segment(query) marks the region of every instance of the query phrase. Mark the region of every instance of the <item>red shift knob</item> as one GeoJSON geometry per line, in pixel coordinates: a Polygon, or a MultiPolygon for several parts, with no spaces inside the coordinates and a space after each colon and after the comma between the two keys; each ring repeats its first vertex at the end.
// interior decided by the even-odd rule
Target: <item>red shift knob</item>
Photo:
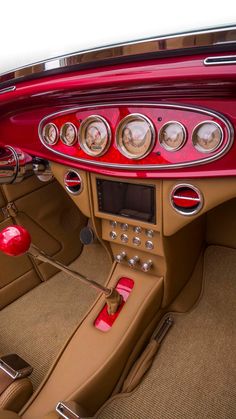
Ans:
{"type": "Polygon", "coordinates": [[[0,250],[4,253],[11,256],[19,256],[27,252],[30,246],[31,242],[31,237],[27,230],[24,227],[14,225],[12,226],[7,227],[0,232],[0,250]]]}

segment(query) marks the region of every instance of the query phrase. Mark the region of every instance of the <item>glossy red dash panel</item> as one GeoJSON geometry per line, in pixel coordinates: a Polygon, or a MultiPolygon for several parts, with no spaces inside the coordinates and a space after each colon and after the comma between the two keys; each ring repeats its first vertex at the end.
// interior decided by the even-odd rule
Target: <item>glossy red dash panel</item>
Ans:
{"type": "Polygon", "coordinates": [[[126,166],[132,170],[132,164],[141,169],[143,165],[148,170],[148,166],[161,167],[169,167],[177,165],[186,165],[193,164],[197,162],[202,164],[217,155],[221,155],[229,142],[230,133],[226,123],[216,114],[195,108],[187,107],[179,107],[176,105],[159,104],[155,105],[142,105],[128,104],[126,105],[86,107],[50,115],[42,120],[39,131],[42,141],[44,127],[49,123],[54,123],[60,133],[63,124],[72,122],[78,131],[82,122],[93,115],[98,115],[106,120],[111,130],[111,145],[108,149],[105,154],[99,157],[93,157],[87,154],[80,146],[79,138],[75,145],[71,146],[66,145],[60,140],[54,145],[47,145],[47,148],[56,153],[69,159],[81,161],[91,165],[97,163],[105,167],[111,165],[118,170],[126,166]],[[117,127],[121,120],[131,114],[141,114],[148,118],[152,123],[154,127],[154,145],[150,153],[144,158],[137,160],[128,158],[120,153],[116,141],[116,133],[117,127]],[[222,143],[215,151],[208,153],[203,153],[199,151],[193,146],[192,139],[192,134],[195,127],[205,121],[211,121],[216,122],[221,126],[223,133],[223,139],[222,143]],[[170,121],[177,121],[185,127],[187,135],[187,140],[183,147],[179,150],[175,152],[169,151],[162,147],[159,141],[159,133],[164,124],[170,121]]]}
{"type": "Polygon", "coordinates": [[[123,277],[119,279],[119,280],[116,287],[117,291],[122,295],[123,299],[123,301],[117,312],[113,315],[109,315],[107,311],[107,305],[105,305],[95,321],[95,327],[100,330],[104,332],[110,330],[113,325],[115,321],[119,315],[125,304],[134,286],[134,281],[131,279],[124,277],[123,277]]]}

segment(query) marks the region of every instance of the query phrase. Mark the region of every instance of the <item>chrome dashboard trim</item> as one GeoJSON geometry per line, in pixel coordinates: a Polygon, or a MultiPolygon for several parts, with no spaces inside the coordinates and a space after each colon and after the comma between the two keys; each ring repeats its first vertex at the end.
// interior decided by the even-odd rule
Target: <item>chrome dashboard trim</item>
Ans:
{"type": "Polygon", "coordinates": [[[204,108],[183,105],[156,103],[129,103],[123,102],[121,103],[114,103],[84,106],[75,107],[61,111],[55,112],[44,117],[40,122],[38,128],[38,132],[39,138],[44,147],[45,147],[52,152],[62,157],[65,157],[72,161],[93,166],[106,168],[136,170],[140,171],[149,170],[177,169],[180,168],[191,167],[208,163],[217,160],[228,152],[233,143],[234,137],[234,129],[230,121],[220,114],[204,108]],[[175,164],[139,165],[120,164],[95,161],[73,157],[55,150],[54,150],[45,144],[41,136],[42,129],[45,121],[56,116],[72,112],[77,112],[81,109],[95,109],[110,107],[112,106],[153,106],[167,108],[200,112],[210,116],[216,117],[224,123],[226,127],[228,135],[228,141],[220,151],[213,156],[194,161],[175,164]]]}
{"type": "Polygon", "coordinates": [[[152,58],[157,58],[164,55],[168,56],[180,54],[198,53],[207,50],[226,50],[233,49],[236,44],[236,24],[231,25],[205,29],[174,34],[169,34],[162,36],[136,40],[124,43],[119,43],[72,53],[67,55],[55,57],[34,63],[0,74],[0,83],[10,83],[16,80],[26,80],[33,77],[38,77],[43,75],[56,74],[66,71],[71,71],[86,67],[91,67],[130,60],[152,58]]]}
{"type": "Polygon", "coordinates": [[[203,62],[205,66],[225,65],[234,64],[235,66],[236,62],[236,55],[230,55],[228,56],[221,56],[209,57],[205,58],[203,62]]]}
{"type": "Polygon", "coordinates": [[[5,87],[7,88],[0,89],[0,95],[3,94],[12,92],[16,90],[16,86],[11,86],[9,87],[5,87]]]}

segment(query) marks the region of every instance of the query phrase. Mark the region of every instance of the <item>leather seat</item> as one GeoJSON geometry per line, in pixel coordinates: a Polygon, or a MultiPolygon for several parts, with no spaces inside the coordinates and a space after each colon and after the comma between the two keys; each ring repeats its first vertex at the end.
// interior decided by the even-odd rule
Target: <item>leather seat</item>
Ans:
{"type": "Polygon", "coordinates": [[[0,410],[0,419],[18,419],[21,417],[18,414],[13,412],[4,410],[0,410]]]}

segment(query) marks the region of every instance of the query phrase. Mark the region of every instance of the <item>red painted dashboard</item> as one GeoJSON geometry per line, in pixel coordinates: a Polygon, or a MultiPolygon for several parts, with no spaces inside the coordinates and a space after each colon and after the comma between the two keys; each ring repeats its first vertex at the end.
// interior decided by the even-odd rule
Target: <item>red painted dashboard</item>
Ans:
{"type": "MultiPolygon", "coordinates": [[[[110,66],[97,69],[83,70],[72,73],[40,78],[17,83],[15,90],[0,93],[0,140],[2,144],[17,146],[31,154],[64,164],[103,174],[114,176],[155,178],[156,177],[195,177],[236,175],[236,146],[234,141],[236,122],[235,89],[236,83],[236,65],[204,67],[204,61],[208,54],[194,57],[181,57],[110,66]],[[121,122],[130,115],[137,115],[146,118],[151,128],[150,144],[141,157],[135,157],[124,151],[125,140],[119,143],[118,130],[121,122]],[[104,152],[95,154],[89,153],[88,147],[83,147],[82,128],[84,121],[94,115],[102,118],[107,125],[109,134],[104,152]],[[213,123],[218,130],[219,141],[213,149],[205,152],[194,144],[194,135],[196,128],[204,122],[213,123]],[[161,135],[166,124],[174,121],[183,127],[184,137],[181,145],[174,150],[164,146],[161,135]],[[67,145],[61,139],[60,135],[64,124],[69,122],[75,127],[75,140],[72,145],[67,145]],[[44,141],[44,128],[47,123],[55,124],[58,136],[56,143],[51,144],[44,141]]],[[[136,147],[134,134],[129,151],[136,147]]]]}

